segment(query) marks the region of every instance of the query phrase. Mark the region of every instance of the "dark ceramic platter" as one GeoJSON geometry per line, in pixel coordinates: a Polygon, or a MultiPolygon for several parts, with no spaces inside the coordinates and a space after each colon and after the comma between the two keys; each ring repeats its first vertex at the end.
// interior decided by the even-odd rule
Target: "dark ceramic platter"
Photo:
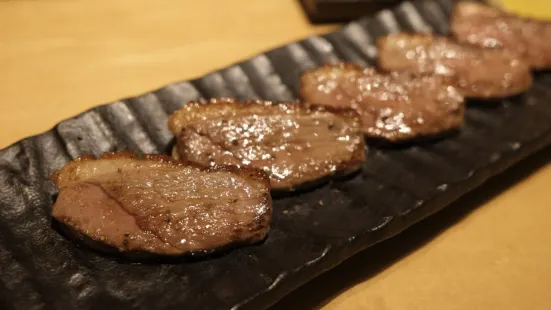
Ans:
{"type": "Polygon", "coordinates": [[[299,72],[328,61],[341,59],[371,66],[376,52],[373,41],[376,36],[392,31],[405,30],[446,32],[451,0],[400,3],[395,9],[350,24],[339,31],[322,36],[316,36],[279,48],[190,82],[177,83],[138,97],[123,100],[99,107],[62,122],[49,132],[26,139],[0,151],[0,309],[217,309],[221,308],[252,309],[266,308],[294,289],[359,251],[396,234],[447,205],[486,180],[551,142],[551,74],[538,74],[533,88],[525,95],[501,102],[472,104],[466,115],[466,124],[458,135],[432,143],[393,149],[371,149],[362,172],[346,180],[334,181],[307,192],[274,200],[273,227],[266,241],[259,245],[241,248],[204,260],[165,263],[133,264],[99,254],[83,246],[77,246],[60,234],[52,223],[50,212],[57,191],[47,177],[71,159],[86,153],[99,154],[106,151],[128,150],[144,153],[167,152],[172,142],[167,126],[167,116],[187,100],[203,97],[227,96],[291,101],[297,95],[299,72]]]}

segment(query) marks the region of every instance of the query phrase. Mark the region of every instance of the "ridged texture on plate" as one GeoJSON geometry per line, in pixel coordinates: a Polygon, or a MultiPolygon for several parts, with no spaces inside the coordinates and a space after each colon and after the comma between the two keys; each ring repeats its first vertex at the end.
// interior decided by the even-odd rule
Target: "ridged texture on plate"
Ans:
{"type": "Polygon", "coordinates": [[[403,30],[446,32],[452,0],[429,0],[402,3],[393,11],[385,10],[372,17],[355,22],[334,33],[309,38],[274,50],[193,81],[174,84],[144,95],[99,107],[59,124],[54,130],[22,141],[0,152],[0,309],[225,309],[260,309],[268,306],[290,291],[360,250],[398,233],[414,223],[444,207],[461,195],[533,152],[551,142],[551,74],[541,74],[536,77],[534,87],[523,96],[500,102],[485,108],[469,108],[466,114],[466,123],[459,135],[433,143],[392,150],[371,149],[362,173],[350,179],[338,181],[301,194],[274,200],[273,225],[266,242],[258,246],[244,247],[208,260],[176,264],[127,264],[76,245],[52,228],[50,213],[56,191],[48,176],[72,158],[88,153],[97,155],[106,151],[128,150],[141,153],[170,152],[172,137],[167,127],[167,116],[184,102],[202,97],[227,96],[258,99],[291,100],[297,96],[299,73],[325,62],[341,59],[364,65],[373,63],[376,55],[375,36],[403,30]]]}

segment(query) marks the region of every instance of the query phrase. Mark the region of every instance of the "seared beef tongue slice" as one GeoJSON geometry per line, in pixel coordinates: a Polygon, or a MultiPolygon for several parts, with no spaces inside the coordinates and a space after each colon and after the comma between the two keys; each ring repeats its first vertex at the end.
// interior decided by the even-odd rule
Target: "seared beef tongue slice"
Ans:
{"type": "Polygon", "coordinates": [[[417,137],[432,136],[458,128],[464,120],[464,101],[462,95],[442,78],[437,76],[426,76],[418,77],[407,74],[389,73],[379,72],[372,68],[365,69],[355,65],[346,63],[327,65],[304,73],[301,77],[301,95],[306,102],[335,107],[350,107],[356,110],[361,116],[363,132],[367,137],[386,140],[392,142],[398,142],[412,139],[417,137]]]}
{"type": "Polygon", "coordinates": [[[196,162],[207,165],[223,164],[241,166],[249,166],[261,169],[270,175],[272,189],[283,190],[292,189],[317,182],[335,174],[344,174],[358,169],[364,160],[364,142],[357,114],[352,110],[331,111],[323,107],[305,106],[298,103],[278,103],[266,101],[239,102],[229,99],[214,99],[207,102],[190,102],[170,117],[169,126],[172,132],[177,136],[178,154],[181,160],[196,162]]]}
{"type": "Polygon", "coordinates": [[[252,243],[263,239],[268,232],[271,216],[271,198],[268,178],[264,172],[252,169],[231,167],[207,168],[180,163],[167,156],[151,155],[140,158],[130,153],[108,153],[97,159],[89,156],[80,158],[69,163],[51,177],[60,191],[52,212],[54,218],[68,227],[80,237],[97,245],[105,245],[109,248],[121,251],[144,252],[165,255],[175,255],[213,250],[236,243],[252,243]]]}
{"type": "Polygon", "coordinates": [[[454,38],[461,42],[464,42],[486,48],[506,48],[517,52],[523,56],[532,68],[537,69],[551,69],[551,22],[520,17],[480,3],[470,2],[458,2],[452,14],[451,25],[451,31],[454,38]]]}
{"type": "Polygon", "coordinates": [[[378,52],[378,64],[384,71],[403,71],[415,74],[435,74],[450,78],[450,80],[466,97],[481,98],[507,97],[521,93],[530,88],[532,84],[532,77],[529,65],[519,54],[503,49],[487,49],[469,45],[459,44],[445,37],[423,34],[398,33],[383,37],[377,40],[378,52]]]}

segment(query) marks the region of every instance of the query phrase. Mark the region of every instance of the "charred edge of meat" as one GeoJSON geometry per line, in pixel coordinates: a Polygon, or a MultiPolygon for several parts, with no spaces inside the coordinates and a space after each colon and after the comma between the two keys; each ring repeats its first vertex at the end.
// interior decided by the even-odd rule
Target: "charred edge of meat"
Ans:
{"type": "MultiPolygon", "coordinates": [[[[336,64],[332,64],[328,63],[318,67],[302,72],[301,79],[306,78],[308,74],[311,74],[317,72],[322,72],[325,70],[332,70],[355,71],[359,73],[373,74],[374,73],[391,73],[391,76],[397,76],[413,78],[434,77],[434,74],[428,74],[418,73],[403,71],[404,72],[396,71],[385,71],[384,68],[377,67],[371,66],[363,67],[359,65],[353,63],[347,62],[341,62],[336,64]]],[[[384,37],[379,37],[376,44],[382,44],[386,38],[393,35],[389,35],[384,37]]],[[[410,33],[419,37],[429,37],[429,34],[410,33]]],[[[379,49],[380,45],[377,45],[377,49],[379,49]]]]}
{"type": "Polygon", "coordinates": [[[523,98],[530,95],[527,92],[519,93],[504,97],[478,98],[469,98],[465,102],[467,108],[469,109],[473,108],[480,109],[492,109],[499,108],[504,106],[504,99],[513,104],[521,104],[526,101],[523,98]]]}
{"type": "MultiPolygon", "coordinates": [[[[354,174],[360,170],[365,160],[367,150],[366,146],[363,142],[360,148],[359,146],[352,155],[351,159],[347,161],[339,163],[335,172],[333,173],[317,179],[302,183],[296,187],[284,189],[272,189],[271,193],[274,198],[281,198],[286,196],[290,196],[311,190],[312,190],[328,182],[332,179],[339,179],[354,174]]],[[[181,157],[177,144],[172,151],[172,157],[176,160],[186,163],[193,163],[182,156],[181,157]]]]}
{"type": "MultiPolygon", "coordinates": [[[[325,70],[336,71],[334,70],[351,71],[355,71],[359,74],[365,73],[370,75],[374,72],[412,78],[434,77],[440,79],[450,85],[451,80],[432,74],[426,74],[407,72],[388,71],[378,67],[365,67],[349,62],[340,62],[338,63],[327,63],[321,66],[311,69],[303,71],[300,78],[301,85],[305,85],[309,75],[323,72],[325,70]]],[[[340,108],[312,103],[305,101],[304,104],[315,106],[320,106],[331,112],[333,110],[339,111],[340,110],[351,110],[357,114],[357,111],[351,108],[340,108]]],[[[305,88],[301,86],[300,93],[302,98],[306,98],[305,88]]]]}
{"type": "Polygon", "coordinates": [[[357,64],[349,62],[340,62],[338,63],[326,63],[321,66],[305,71],[306,72],[313,72],[317,71],[321,69],[331,69],[336,68],[344,70],[357,70],[362,71],[369,67],[363,67],[357,64]]]}
{"type": "Polygon", "coordinates": [[[220,257],[242,246],[256,246],[264,242],[269,234],[267,234],[261,239],[253,242],[247,241],[235,242],[219,247],[207,250],[185,252],[181,254],[173,255],[160,254],[146,251],[130,250],[122,252],[115,246],[107,244],[103,241],[94,239],[58,220],[53,218],[51,224],[52,228],[60,234],[84,250],[92,252],[100,256],[122,263],[159,264],[159,263],[168,264],[177,264],[187,262],[193,262],[220,257]]]}
{"type": "Polygon", "coordinates": [[[214,98],[207,100],[198,100],[190,101],[181,108],[173,113],[168,119],[169,128],[174,135],[178,136],[181,130],[186,125],[179,123],[178,119],[183,113],[187,113],[187,109],[191,106],[214,105],[220,104],[221,105],[231,104],[241,109],[245,109],[248,107],[258,105],[268,107],[278,107],[283,108],[288,111],[292,111],[309,113],[314,112],[327,112],[335,114],[342,117],[349,118],[356,121],[360,119],[359,114],[354,109],[348,108],[339,108],[321,105],[312,104],[298,100],[291,102],[260,100],[245,100],[241,101],[233,98],[214,98]]]}
{"type": "Polygon", "coordinates": [[[108,152],[104,153],[99,157],[92,155],[83,155],[77,158],[60,169],[52,173],[51,180],[57,185],[61,173],[64,169],[68,169],[70,165],[83,161],[94,160],[105,160],[121,158],[124,159],[136,159],[146,161],[154,161],[168,164],[176,166],[183,166],[192,167],[202,171],[211,172],[222,171],[235,173],[241,175],[247,175],[256,181],[261,181],[264,183],[269,185],[269,177],[267,173],[259,169],[246,166],[240,167],[228,165],[217,165],[212,167],[199,164],[195,162],[183,162],[169,155],[159,154],[145,154],[140,158],[137,154],[132,152],[123,151],[121,152],[108,152]]]}
{"type": "MultiPolygon", "coordinates": [[[[189,251],[176,254],[166,254],[158,253],[142,250],[128,250],[122,251],[115,245],[107,243],[106,240],[97,239],[85,234],[76,228],[66,223],[61,219],[52,218],[52,227],[62,235],[82,246],[91,250],[100,255],[108,257],[123,262],[136,262],[145,263],[149,262],[156,263],[168,263],[173,262],[175,263],[202,260],[221,256],[237,248],[244,246],[252,246],[260,244],[264,242],[269,235],[267,232],[261,239],[252,238],[238,241],[234,241],[225,245],[205,250],[189,251]]],[[[265,202],[271,204],[271,196],[265,202]]]]}
{"type": "Polygon", "coordinates": [[[348,180],[360,173],[362,167],[361,165],[354,169],[338,170],[332,174],[313,180],[303,183],[296,187],[287,190],[283,189],[278,189],[272,190],[271,194],[273,198],[278,199],[282,199],[292,197],[303,194],[308,192],[313,191],[327,184],[335,182],[339,182],[343,180],[348,180]]]}
{"type": "Polygon", "coordinates": [[[382,138],[366,137],[367,143],[372,147],[376,149],[389,149],[387,150],[396,149],[404,149],[425,144],[429,144],[455,136],[461,132],[461,127],[456,128],[450,128],[437,133],[429,134],[418,135],[414,137],[403,140],[390,140],[382,138]]]}
{"type": "MultiPolygon", "coordinates": [[[[333,173],[317,179],[302,183],[298,186],[292,188],[282,189],[271,189],[271,194],[273,198],[282,198],[292,196],[309,191],[313,190],[329,182],[334,179],[336,180],[349,177],[354,175],[361,170],[362,166],[365,162],[366,154],[368,149],[364,142],[361,146],[357,148],[352,155],[351,159],[347,161],[339,163],[335,172],[333,173]]],[[[187,163],[191,161],[181,157],[177,145],[173,147],[171,154],[175,161],[176,160],[187,163]]]]}
{"type": "Polygon", "coordinates": [[[432,41],[432,37],[438,38],[440,37],[433,34],[425,33],[420,33],[407,31],[403,31],[398,33],[394,33],[378,37],[376,40],[375,44],[378,51],[382,50],[384,46],[386,46],[388,40],[396,39],[397,38],[406,37],[412,40],[427,41],[432,41]]]}
{"type": "MultiPolygon", "coordinates": [[[[131,250],[121,251],[117,245],[109,243],[109,240],[105,240],[85,234],[79,227],[74,227],[69,221],[65,221],[64,218],[52,218],[52,227],[61,234],[81,245],[88,248],[101,255],[123,262],[158,263],[160,262],[165,263],[201,260],[220,256],[236,248],[244,245],[251,246],[264,242],[268,235],[268,232],[261,236],[257,234],[249,236],[251,238],[240,240],[235,240],[227,244],[210,249],[183,252],[174,254],[158,253],[142,250],[131,250]]],[[[83,155],[65,165],[62,169],[54,172],[51,177],[52,181],[57,184],[60,174],[71,165],[84,161],[122,159],[136,159],[146,161],[153,161],[161,163],[165,163],[176,167],[183,166],[209,172],[217,172],[221,171],[233,173],[243,176],[245,175],[255,181],[263,183],[268,188],[270,188],[270,180],[268,176],[264,171],[250,167],[241,167],[220,165],[212,167],[203,166],[197,163],[184,163],[175,159],[168,155],[156,154],[148,154],[144,155],[140,158],[136,153],[128,152],[107,152],[98,157],[91,155],[83,155]]],[[[272,206],[272,198],[268,192],[262,199],[263,204],[272,206]]],[[[271,217],[272,211],[270,207],[270,212],[261,217],[271,217]]],[[[52,197],[55,203],[59,195],[59,192],[52,197]]],[[[268,220],[266,231],[269,231],[270,222],[268,220]]],[[[59,191],[63,189],[59,187],[59,191]]]]}
{"type": "Polygon", "coordinates": [[[323,177],[302,183],[298,186],[288,189],[276,189],[271,192],[274,198],[283,198],[293,196],[310,191],[312,191],[330,182],[351,178],[361,171],[362,166],[365,162],[366,152],[365,144],[362,144],[362,147],[357,148],[350,160],[338,164],[336,171],[323,177]]]}
{"type": "MultiPolygon", "coordinates": [[[[322,72],[325,70],[334,70],[336,69],[345,71],[352,70],[360,72],[364,72],[366,70],[370,69],[370,67],[363,67],[354,63],[348,62],[340,62],[336,63],[326,63],[320,66],[307,70],[303,71],[300,78],[301,82],[301,86],[304,83],[304,79],[309,75],[318,72],[322,72]]],[[[302,93],[302,88],[301,91],[302,93]]]]}

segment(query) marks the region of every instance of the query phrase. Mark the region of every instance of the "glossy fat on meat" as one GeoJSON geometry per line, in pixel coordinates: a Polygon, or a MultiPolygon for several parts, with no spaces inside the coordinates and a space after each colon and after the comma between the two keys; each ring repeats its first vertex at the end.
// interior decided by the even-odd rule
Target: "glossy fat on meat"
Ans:
{"type": "Polygon", "coordinates": [[[334,107],[350,107],[356,110],[361,116],[363,132],[367,137],[386,140],[392,142],[404,141],[417,137],[437,135],[460,127],[464,117],[464,97],[453,87],[446,83],[444,79],[436,76],[424,76],[416,77],[408,74],[388,73],[381,73],[372,68],[365,69],[352,64],[343,63],[335,65],[327,65],[304,73],[301,77],[301,96],[307,102],[334,107]]]}
{"type": "Polygon", "coordinates": [[[378,39],[377,46],[379,51],[378,62],[379,67],[386,71],[404,71],[416,74],[435,74],[447,77],[466,97],[479,98],[495,98],[506,97],[519,94],[530,88],[532,84],[532,76],[529,65],[518,54],[502,49],[486,49],[457,43],[447,38],[428,34],[418,34],[400,33],[386,36],[378,39]]]}
{"type": "Polygon", "coordinates": [[[512,50],[522,55],[532,68],[537,69],[551,69],[551,22],[519,17],[489,6],[480,3],[468,2],[460,2],[456,5],[452,14],[451,25],[451,33],[456,40],[486,48],[504,48],[512,50]]]}
{"type": "Polygon", "coordinates": [[[182,160],[196,162],[206,165],[220,165],[250,166],[263,170],[269,174],[272,188],[276,190],[294,189],[316,183],[336,174],[346,174],[359,169],[364,160],[364,142],[358,116],[353,110],[332,111],[323,107],[305,106],[298,103],[277,103],[266,101],[239,102],[229,99],[214,99],[208,102],[190,102],[172,115],[169,121],[169,127],[177,138],[177,156],[182,160]]]}
{"type": "Polygon", "coordinates": [[[262,240],[268,232],[271,216],[271,201],[269,180],[265,173],[259,170],[231,167],[205,168],[178,162],[167,156],[149,155],[141,159],[130,153],[108,153],[97,159],[89,156],[80,158],[69,163],[60,170],[53,174],[52,179],[60,191],[52,211],[53,217],[68,227],[75,235],[111,250],[166,255],[175,255],[208,251],[234,244],[250,243],[262,240]]]}

